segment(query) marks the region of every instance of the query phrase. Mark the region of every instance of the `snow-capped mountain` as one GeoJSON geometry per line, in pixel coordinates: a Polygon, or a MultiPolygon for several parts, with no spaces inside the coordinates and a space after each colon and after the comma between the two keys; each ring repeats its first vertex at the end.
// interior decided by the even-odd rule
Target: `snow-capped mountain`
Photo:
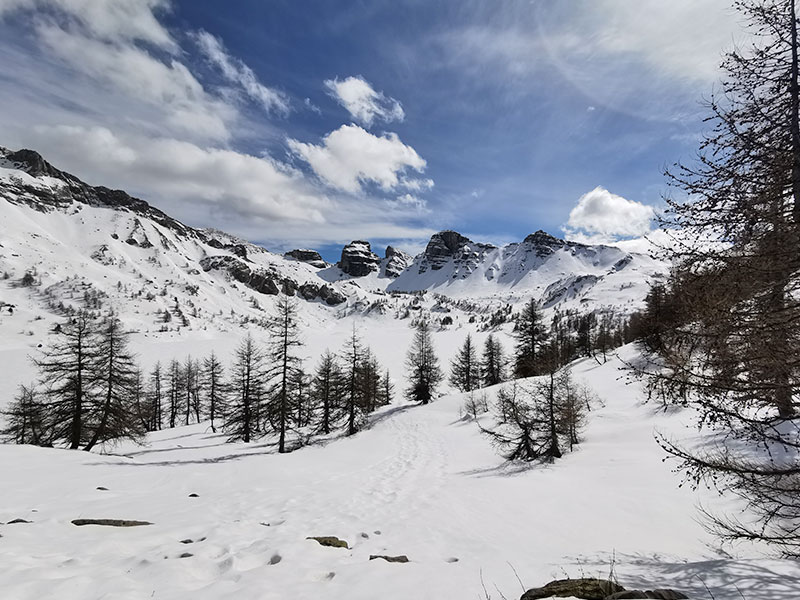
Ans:
{"type": "Polygon", "coordinates": [[[427,291],[457,299],[469,298],[486,306],[537,298],[545,308],[588,310],[611,307],[627,313],[641,305],[650,278],[665,266],[643,254],[628,253],[612,246],[592,246],[563,241],[538,230],[521,242],[500,247],[474,242],[453,230],[434,234],[424,251],[414,258],[390,245],[383,258],[373,252],[368,241],[354,241],[344,247],[338,264],[329,264],[313,249],[296,249],[281,255],[217,230],[191,228],[145,202],[122,191],[92,186],[48,163],[40,154],[30,150],[12,151],[0,148],[0,274],[6,282],[1,300],[20,309],[59,311],[67,304],[109,304],[129,320],[147,328],[160,327],[220,328],[262,318],[265,299],[284,293],[308,300],[309,312],[323,319],[373,307],[392,293],[427,291]]]}

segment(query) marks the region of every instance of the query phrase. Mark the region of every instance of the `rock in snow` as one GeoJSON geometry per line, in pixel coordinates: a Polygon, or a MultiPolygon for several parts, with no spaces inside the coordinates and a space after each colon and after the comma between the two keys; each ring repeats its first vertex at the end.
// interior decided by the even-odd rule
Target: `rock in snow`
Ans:
{"type": "Polygon", "coordinates": [[[371,251],[370,243],[366,241],[356,240],[344,246],[338,266],[346,274],[356,277],[362,277],[372,272],[378,271],[380,263],[380,258],[371,251]]]}

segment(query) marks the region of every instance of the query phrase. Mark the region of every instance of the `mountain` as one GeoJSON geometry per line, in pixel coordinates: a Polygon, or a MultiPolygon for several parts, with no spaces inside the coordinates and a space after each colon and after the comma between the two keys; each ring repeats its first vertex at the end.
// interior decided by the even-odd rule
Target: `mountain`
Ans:
{"type": "MultiPolygon", "coordinates": [[[[456,300],[468,298],[473,302],[468,310],[484,310],[499,304],[511,304],[534,297],[547,309],[587,311],[612,309],[625,314],[641,306],[650,278],[666,267],[644,254],[629,253],[615,247],[568,242],[539,231],[504,247],[478,243],[452,230],[433,235],[424,251],[414,258],[390,245],[382,258],[373,252],[369,241],[357,240],[344,246],[339,263],[329,264],[313,249],[296,249],[280,255],[221,231],[190,227],[126,192],[88,184],[55,167],[34,151],[0,149],[0,274],[8,283],[3,302],[31,311],[63,312],[66,306],[109,306],[145,330],[225,328],[264,318],[267,299],[282,293],[306,299],[310,318],[325,320],[357,312],[387,311],[386,296],[402,298],[403,294],[425,291],[456,300]]],[[[422,307],[430,310],[438,301],[430,297],[422,307]]],[[[396,302],[392,305],[398,315],[403,307],[396,302]]]]}

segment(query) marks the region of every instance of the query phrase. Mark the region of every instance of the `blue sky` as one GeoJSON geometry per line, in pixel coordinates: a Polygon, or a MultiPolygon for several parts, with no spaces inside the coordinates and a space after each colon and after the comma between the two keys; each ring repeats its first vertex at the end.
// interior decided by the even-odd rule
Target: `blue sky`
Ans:
{"type": "Polygon", "coordinates": [[[194,226],[216,226],[276,250],[314,246],[333,259],[342,243],[361,237],[381,249],[388,243],[417,252],[433,231],[451,228],[492,244],[516,241],[538,229],[580,240],[612,241],[646,234],[665,187],[661,168],[679,159],[691,159],[703,128],[700,101],[718,81],[721,52],[741,35],[737,18],[726,1],[578,0],[569,2],[493,0],[331,2],[237,0],[224,3],[195,0],[0,0],[0,87],[0,145],[35,148],[57,165],[92,183],[127,189],[194,226]]]}

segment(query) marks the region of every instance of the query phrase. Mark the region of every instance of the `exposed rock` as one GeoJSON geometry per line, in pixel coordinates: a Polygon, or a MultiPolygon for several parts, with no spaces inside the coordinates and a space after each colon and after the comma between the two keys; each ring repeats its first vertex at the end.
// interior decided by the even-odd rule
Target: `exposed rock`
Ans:
{"type": "Polygon", "coordinates": [[[21,518],[16,518],[6,523],[6,525],[17,524],[29,524],[32,522],[21,518]]]}
{"type": "Polygon", "coordinates": [[[77,526],[94,525],[116,527],[130,527],[152,525],[153,523],[145,521],[110,519],[74,519],[71,523],[77,526]]]}
{"type": "Polygon", "coordinates": [[[391,246],[387,246],[385,254],[385,259],[386,259],[384,271],[385,276],[395,278],[399,276],[409,265],[412,261],[412,257],[406,253],[391,246]]]}
{"type": "Polygon", "coordinates": [[[611,581],[592,578],[555,580],[542,587],[530,589],[521,596],[520,600],[536,600],[555,597],[573,597],[588,600],[605,600],[610,594],[626,591],[623,587],[611,581]]]}
{"type": "Polygon", "coordinates": [[[285,256],[293,258],[298,261],[307,263],[315,267],[324,268],[328,266],[317,251],[306,249],[295,249],[285,253],[285,256]]]}
{"type": "Polygon", "coordinates": [[[231,256],[212,256],[201,259],[200,264],[204,271],[218,270],[227,272],[231,277],[258,292],[270,295],[276,295],[281,291],[276,283],[274,277],[262,269],[252,269],[239,258],[231,256]]]}
{"type": "Polygon", "coordinates": [[[423,254],[423,258],[420,264],[420,273],[424,272],[429,266],[431,270],[440,270],[451,258],[459,267],[463,267],[463,274],[468,274],[481,260],[487,251],[492,250],[495,246],[488,244],[477,243],[455,231],[447,230],[436,233],[432,236],[423,254]]]}
{"type": "Polygon", "coordinates": [[[307,300],[312,300],[319,298],[331,306],[340,304],[346,301],[345,296],[327,284],[319,285],[311,283],[307,283],[300,286],[298,290],[301,296],[307,300]]]}
{"type": "Polygon", "coordinates": [[[191,557],[195,556],[193,554],[188,552],[184,552],[178,557],[182,559],[191,557]]]}
{"type": "Polygon", "coordinates": [[[247,248],[244,244],[236,243],[230,244],[222,242],[216,238],[212,237],[205,242],[210,246],[219,249],[227,250],[243,259],[248,260],[247,248]]]}
{"type": "Polygon", "coordinates": [[[96,490],[101,491],[108,491],[108,488],[107,488],[103,486],[98,486],[96,489],[96,490]]]}
{"type": "Polygon", "coordinates": [[[340,548],[349,548],[348,543],[345,541],[333,536],[310,536],[305,539],[316,540],[321,546],[340,548]]]}
{"type": "Polygon", "coordinates": [[[406,555],[388,556],[390,555],[370,555],[369,560],[382,559],[388,562],[395,563],[406,563],[410,562],[406,555]]]}
{"type": "Polygon", "coordinates": [[[361,277],[378,270],[380,263],[380,258],[371,251],[370,243],[366,241],[356,240],[344,246],[338,266],[344,272],[354,277],[361,277]]]}
{"type": "Polygon", "coordinates": [[[188,497],[192,498],[196,498],[200,496],[196,493],[190,493],[188,497]]]}
{"type": "Polygon", "coordinates": [[[637,590],[621,591],[607,596],[605,600],[647,599],[660,600],[685,600],[689,598],[683,593],[668,589],[657,589],[653,590],[643,591],[637,590]]]}
{"type": "Polygon", "coordinates": [[[27,149],[22,149],[15,152],[11,152],[6,155],[6,159],[21,166],[25,172],[34,177],[38,177],[43,175],[60,178],[63,174],[44,159],[38,152],[27,149]]]}

